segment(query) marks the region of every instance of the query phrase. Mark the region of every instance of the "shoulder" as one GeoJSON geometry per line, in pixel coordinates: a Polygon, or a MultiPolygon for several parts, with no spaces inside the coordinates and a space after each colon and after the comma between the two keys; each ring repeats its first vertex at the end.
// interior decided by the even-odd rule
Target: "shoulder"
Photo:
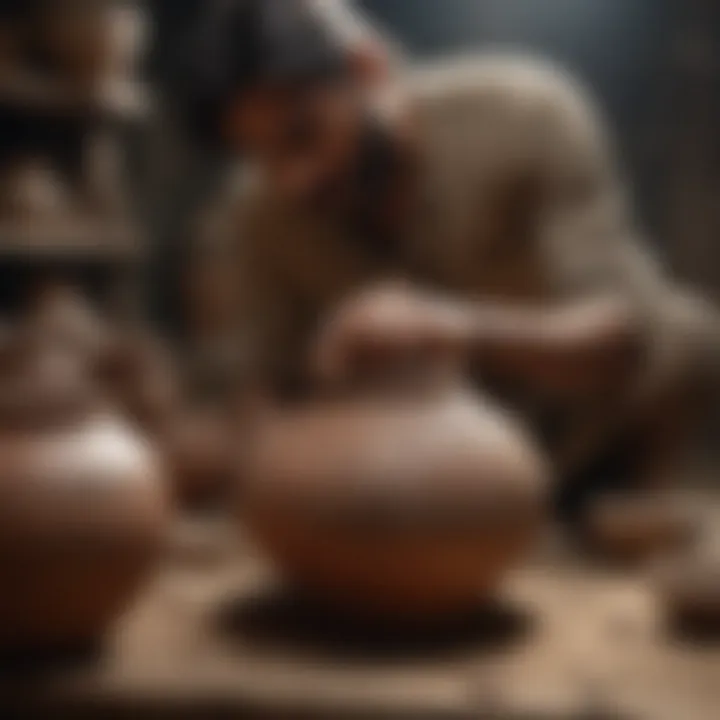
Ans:
{"type": "Polygon", "coordinates": [[[467,97],[491,95],[509,102],[514,100],[542,104],[555,101],[574,104],[587,98],[587,91],[577,77],[561,65],[542,57],[524,54],[497,53],[455,55],[439,60],[418,63],[408,70],[405,77],[412,88],[419,96],[452,97],[467,97]]]}
{"type": "Polygon", "coordinates": [[[418,65],[408,72],[407,79],[411,95],[419,104],[450,109],[459,105],[530,118],[539,123],[559,123],[587,132],[603,124],[592,93],[572,72],[550,60],[534,56],[499,52],[460,56],[418,65]]]}

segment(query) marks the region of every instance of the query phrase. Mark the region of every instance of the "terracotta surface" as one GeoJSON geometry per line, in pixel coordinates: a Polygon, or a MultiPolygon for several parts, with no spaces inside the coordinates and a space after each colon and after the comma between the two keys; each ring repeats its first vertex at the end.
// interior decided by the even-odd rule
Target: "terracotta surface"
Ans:
{"type": "Polygon", "coordinates": [[[473,609],[480,596],[492,593],[507,570],[524,556],[543,520],[546,487],[544,469],[538,454],[511,420],[485,401],[452,384],[445,388],[386,398],[343,400],[296,410],[279,411],[257,430],[245,474],[240,511],[254,534],[286,576],[312,594],[364,614],[424,618],[473,609]]]}

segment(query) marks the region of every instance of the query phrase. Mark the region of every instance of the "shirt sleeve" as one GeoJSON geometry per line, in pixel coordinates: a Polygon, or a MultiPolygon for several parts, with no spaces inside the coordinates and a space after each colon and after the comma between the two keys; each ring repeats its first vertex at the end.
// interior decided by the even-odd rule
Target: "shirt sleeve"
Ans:
{"type": "Polygon", "coordinates": [[[720,325],[716,308],[672,279],[639,230],[604,121],[585,93],[568,79],[555,74],[543,84],[535,128],[539,129],[535,167],[540,167],[539,242],[545,275],[559,299],[613,296],[622,299],[629,307],[640,335],[643,360],[629,393],[588,400],[584,407],[572,408],[566,434],[555,452],[558,465],[568,471],[579,468],[623,428],[621,424],[669,392],[715,392],[720,361],[720,325]]]}
{"type": "Polygon", "coordinates": [[[630,207],[630,201],[604,121],[586,94],[569,79],[549,73],[539,101],[540,129],[538,151],[541,171],[540,242],[545,271],[552,287],[561,298],[586,297],[594,295],[613,295],[621,298],[629,305],[644,339],[646,360],[641,383],[647,392],[666,381],[685,364],[689,334],[697,332],[695,302],[674,284],[640,232],[630,207]]]}

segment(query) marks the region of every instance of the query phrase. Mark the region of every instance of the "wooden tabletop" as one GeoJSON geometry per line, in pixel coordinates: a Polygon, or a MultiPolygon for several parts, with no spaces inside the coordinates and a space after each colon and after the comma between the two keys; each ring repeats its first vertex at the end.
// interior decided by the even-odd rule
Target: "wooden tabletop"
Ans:
{"type": "Polygon", "coordinates": [[[252,547],[222,524],[182,524],[173,552],[138,602],[120,622],[102,653],[74,666],[13,680],[2,695],[2,703],[15,712],[43,712],[42,717],[153,717],[345,718],[635,718],[655,720],[712,720],[720,716],[720,645],[700,645],[668,631],[650,584],[642,575],[586,566],[568,559],[538,560],[509,577],[503,597],[494,608],[479,610],[477,616],[423,636],[395,631],[372,633],[307,607],[278,589],[252,547]]]}

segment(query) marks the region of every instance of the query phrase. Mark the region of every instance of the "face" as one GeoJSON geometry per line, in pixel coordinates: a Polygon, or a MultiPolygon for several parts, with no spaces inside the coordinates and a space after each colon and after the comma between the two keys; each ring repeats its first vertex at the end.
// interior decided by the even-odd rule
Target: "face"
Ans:
{"type": "Polygon", "coordinates": [[[339,208],[351,201],[353,175],[361,149],[364,113],[360,93],[348,82],[290,91],[270,88],[258,89],[248,94],[233,107],[227,118],[226,130],[232,145],[242,151],[245,156],[260,164],[276,190],[290,200],[325,207],[339,208]]]}

